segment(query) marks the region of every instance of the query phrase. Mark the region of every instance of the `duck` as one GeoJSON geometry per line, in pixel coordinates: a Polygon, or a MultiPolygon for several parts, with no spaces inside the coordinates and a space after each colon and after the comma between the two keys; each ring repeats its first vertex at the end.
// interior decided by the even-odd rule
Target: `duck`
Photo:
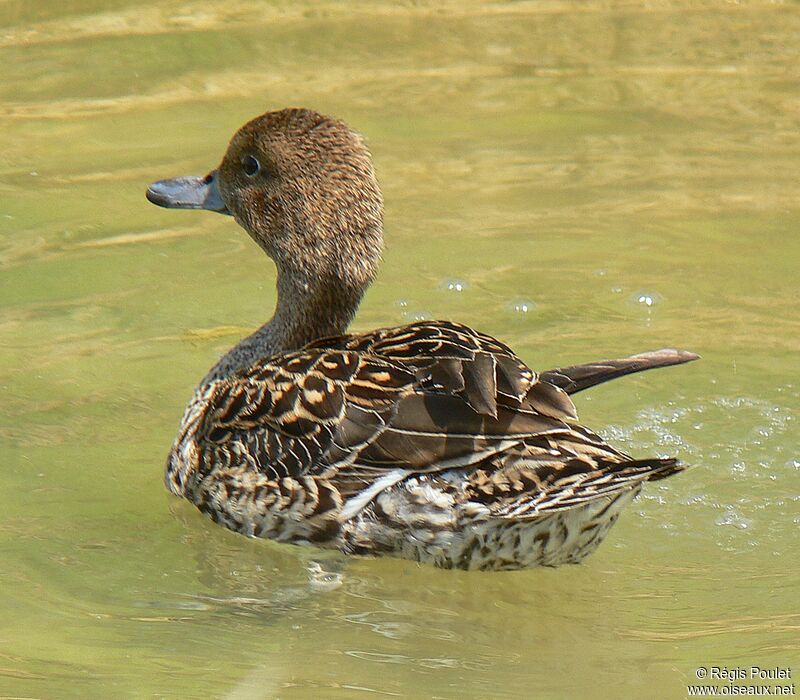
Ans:
{"type": "Polygon", "coordinates": [[[503,342],[459,322],[427,320],[360,333],[346,333],[363,295],[375,277],[383,250],[383,199],[365,139],[340,120],[302,107],[265,112],[244,125],[233,136],[219,166],[203,177],[180,177],[153,182],[145,194],[150,203],[167,208],[207,210],[232,217],[276,264],[277,301],[273,317],[223,355],[200,382],[188,404],[166,462],[165,486],[222,526],[244,535],[358,555],[399,557],[447,569],[510,570],[581,562],[598,547],[625,508],[647,484],[682,472],[687,465],[671,457],[633,458],[579,423],[572,394],[631,373],[697,360],[696,353],[671,349],[535,372],[503,342]]]}

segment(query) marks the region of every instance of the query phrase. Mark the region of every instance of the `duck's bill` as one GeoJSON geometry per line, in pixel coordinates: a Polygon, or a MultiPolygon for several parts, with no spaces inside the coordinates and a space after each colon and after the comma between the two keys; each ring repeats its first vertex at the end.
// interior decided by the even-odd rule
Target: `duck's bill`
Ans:
{"type": "Polygon", "coordinates": [[[159,181],[152,184],[147,189],[146,196],[149,201],[159,206],[168,208],[191,209],[204,209],[223,214],[231,215],[221,197],[217,182],[217,171],[213,171],[205,177],[181,177],[159,181]]]}

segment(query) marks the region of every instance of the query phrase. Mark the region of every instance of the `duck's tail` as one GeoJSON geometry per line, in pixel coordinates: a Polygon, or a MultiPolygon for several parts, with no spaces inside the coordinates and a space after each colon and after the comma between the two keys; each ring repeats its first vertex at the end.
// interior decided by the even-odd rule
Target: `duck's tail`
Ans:
{"type": "Polygon", "coordinates": [[[618,377],[650,369],[681,364],[699,359],[699,355],[687,351],[672,349],[663,349],[655,351],[642,353],[621,359],[600,361],[549,370],[540,374],[540,379],[561,388],[570,395],[618,377]]]}

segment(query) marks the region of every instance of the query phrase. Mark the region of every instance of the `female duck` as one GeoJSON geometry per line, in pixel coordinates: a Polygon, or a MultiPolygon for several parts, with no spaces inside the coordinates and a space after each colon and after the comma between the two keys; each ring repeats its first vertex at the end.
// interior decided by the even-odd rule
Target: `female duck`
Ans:
{"type": "Polygon", "coordinates": [[[503,343],[460,324],[437,321],[379,330],[361,335],[343,335],[378,267],[382,244],[382,198],[363,139],[341,122],[304,109],[288,109],[261,115],[236,132],[218,169],[203,178],[185,177],[153,183],[146,194],[150,201],[164,207],[210,210],[231,215],[276,263],[278,300],[273,318],[223,356],[204,378],[188,406],[166,464],[166,485],[226,527],[244,534],[295,543],[313,543],[351,553],[396,555],[449,568],[508,569],[579,562],[599,545],[623,507],[637,495],[644,484],[684,469],[675,459],[632,459],[577,423],[570,394],[621,375],[696,359],[693,353],[668,350],[536,374],[503,343]]]}

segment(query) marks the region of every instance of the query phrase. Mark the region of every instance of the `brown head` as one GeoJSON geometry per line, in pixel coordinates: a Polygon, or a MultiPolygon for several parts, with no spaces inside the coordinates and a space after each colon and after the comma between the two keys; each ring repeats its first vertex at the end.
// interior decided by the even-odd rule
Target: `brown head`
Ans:
{"type": "MultiPolygon", "coordinates": [[[[275,316],[292,316],[290,325],[304,325],[312,337],[324,332],[342,332],[341,319],[331,319],[327,326],[319,317],[329,311],[346,313],[346,327],[364,291],[375,276],[382,248],[382,196],[373,171],[371,157],[361,137],[342,122],[306,109],[286,109],[264,114],[245,124],[233,137],[218,169],[203,177],[185,177],[155,182],[147,190],[147,199],[158,205],[173,208],[205,209],[232,215],[278,266],[279,306],[275,316]],[[280,306],[301,305],[290,314],[280,306]],[[322,327],[311,332],[315,317],[322,327]]],[[[283,333],[296,333],[296,329],[286,328],[283,333]]]]}

